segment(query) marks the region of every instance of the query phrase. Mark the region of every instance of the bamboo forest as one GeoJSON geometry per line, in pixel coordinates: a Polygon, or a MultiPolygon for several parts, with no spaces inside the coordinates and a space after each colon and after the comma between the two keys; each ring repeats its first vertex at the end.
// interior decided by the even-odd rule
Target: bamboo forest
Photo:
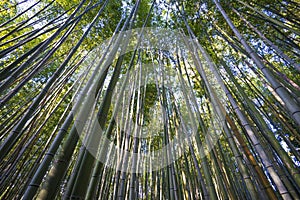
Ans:
{"type": "Polygon", "coordinates": [[[0,0],[0,200],[23,199],[100,199],[201,200],[270,200],[281,199],[285,200],[300,199],[300,0],[86,0],[0,0]]]}

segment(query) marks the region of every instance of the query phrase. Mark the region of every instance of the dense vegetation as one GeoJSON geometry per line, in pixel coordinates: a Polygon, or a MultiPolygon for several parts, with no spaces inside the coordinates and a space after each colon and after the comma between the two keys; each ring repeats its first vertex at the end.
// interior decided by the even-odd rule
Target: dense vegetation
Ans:
{"type": "Polygon", "coordinates": [[[299,0],[219,0],[182,1],[162,0],[13,0],[1,0],[0,12],[0,199],[230,199],[300,199],[300,4],[299,0]]]}

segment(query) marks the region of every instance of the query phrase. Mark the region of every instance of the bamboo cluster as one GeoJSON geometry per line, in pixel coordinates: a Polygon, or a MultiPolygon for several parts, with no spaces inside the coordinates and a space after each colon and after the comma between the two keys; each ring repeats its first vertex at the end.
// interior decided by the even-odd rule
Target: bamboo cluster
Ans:
{"type": "Polygon", "coordinates": [[[300,199],[300,45],[300,5],[297,0],[273,1],[174,1],[158,1],[76,0],[72,1],[56,0],[16,1],[6,0],[0,3],[0,86],[0,199],[198,199],[300,199]]]}

